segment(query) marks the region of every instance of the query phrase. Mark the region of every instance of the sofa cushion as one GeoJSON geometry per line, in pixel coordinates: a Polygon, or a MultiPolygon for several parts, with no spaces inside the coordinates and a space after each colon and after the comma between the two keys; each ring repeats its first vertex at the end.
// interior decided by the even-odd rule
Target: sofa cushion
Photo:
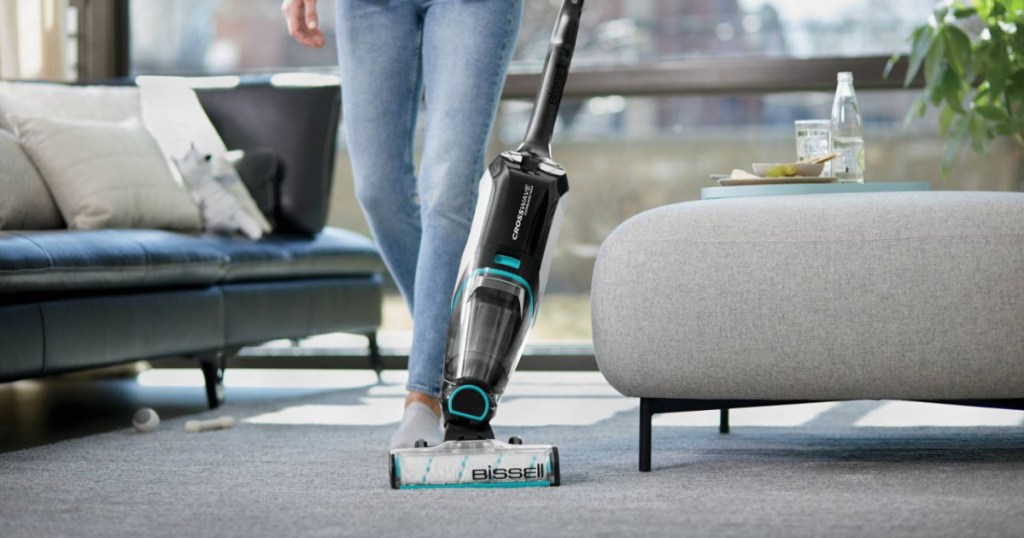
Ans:
{"type": "Polygon", "coordinates": [[[72,86],[63,84],[45,83],[0,81],[0,129],[13,130],[6,117],[9,114],[65,120],[82,120],[108,122],[118,122],[141,117],[140,93],[137,87],[90,86],[72,86]]]}
{"type": "Polygon", "coordinates": [[[311,239],[304,236],[276,235],[265,236],[262,240],[254,242],[243,239],[212,235],[203,236],[203,241],[221,252],[230,260],[224,280],[229,281],[277,280],[326,276],[367,275],[384,271],[384,267],[374,243],[368,238],[347,230],[335,228],[325,228],[321,233],[311,239]]]}
{"type": "Polygon", "coordinates": [[[24,148],[42,174],[69,228],[76,229],[120,228],[149,228],[183,230],[199,230],[201,226],[199,210],[183,187],[175,182],[156,143],[137,119],[118,123],[45,119],[9,115],[24,148]]]}
{"type": "Polygon", "coordinates": [[[340,108],[340,90],[338,86],[300,88],[245,84],[233,89],[210,89],[198,91],[200,102],[228,148],[246,150],[261,147],[273,147],[279,156],[281,172],[276,191],[275,231],[283,233],[299,233],[312,236],[319,233],[327,221],[340,108]]]}
{"type": "Polygon", "coordinates": [[[694,202],[663,207],[640,214],[618,227],[602,245],[594,272],[591,299],[595,354],[601,371],[614,387],[628,396],[700,399],[836,400],[849,399],[973,399],[1024,397],[1024,203],[1024,193],[901,192],[891,193],[753,197],[694,202]]]}
{"type": "Polygon", "coordinates": [[[267,220],[274,227],[277,204],[277,193],[281,170],[279,158],[276,151],[270,147],[261,147],[244,150],[242,157],[234,163],[235,168],[240,176],[257,206],[267,220]]]}
{"type": "Polygon", "coordinates": [[[24,152],[18,140],[11,134],[0,130],[0,230],[45,229],[54,229],[63,227],[62,219],[46,185],[28,156],[24,152]]]}
{"type": "Polygon", "coordinates": [[[199,238],[157,230],[95,230],[88,231],[0,232],[0,293],[42,292],[96,290],[153,287],[206,286],[216,283],[224,274],[228,258],[219,249],[199,238]]]}
{"type": "Polygon", "coordinates": [[[326,228],[314,238],[274,235],[255,242],[246,239],[212,235],[197,236],[156,230],[117,230],[18,232],[0,232],[0,294],[42,292],[107,290],[112,289],[206,286],[220,282],[278,280],[324,277],[363,276],[383,272],[384,266],[372,241],[351,231],[334,228],[326,228]]]}

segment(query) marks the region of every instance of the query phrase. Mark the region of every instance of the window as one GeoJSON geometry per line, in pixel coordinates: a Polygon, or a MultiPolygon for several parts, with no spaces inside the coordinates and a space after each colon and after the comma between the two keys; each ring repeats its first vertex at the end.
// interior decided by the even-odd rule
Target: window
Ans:
{"type": "MultiPolygon", "coordinates": [[[[641,64],[711,57],[788,57],[797,58],[890,55],[894,52],[910,49],[906,39],[913,27],[926,19],[934,4],[933,0],[745,0],[618,0],[587,3],[577,55],[578,66],[604,66],[622,64],[641,64]]],[[[543,58],[551,23],[560,2],[527,2],[516,68],[535,68],[543,58]]]]}
{"type": "MultiPolygon", "coordinates": [[[[587,3],[576,60],[579,67],[642,64],[698,58],[752,56],[806,58],[886,55],[908,48],[907,38],[913,26],[928,18],[934,0],[818,0],[688,0],[603,0],[587,3]]],[[[335,69],[333,0],[320,0],[321,26],[329,40],[323,51],[308,50],[294,43],[285,33],[278,0],[131,0],[132,68],[135,73],[211,74],[272,71],[286,69],[335,69]]],[[[523,24],[513,72],[536,71],[543,58],[559,1],[529,0],[524,3],[523,24]]]]}
{"type": "MultiPolygon", "coordinates": [[[[750,162],[783,160],[795,155],[793,119],[829,117],[835,73],[857,63],[870,75],[870,87],[857,85],[865,122],[869,181],[931,180],[937,189],[1017,190],[1018,158],[1016,150],[995,148],[985,159],[969,156],[965,166],[946,179],[940,176],[938,161],[943,145],[934,116],[905,127],[902,120],[915,94],[882,83],[880,72],[886,56],[909,49],[908,34],[931,14],[933,0],[594,0],[586,5],[572,78],[585,82],[598,75],[615,82],[616,91],[584,91],[589,97],[565,100],[554,144],[555,159],[567,167],[573,194],[532,343],[590,341],[589,292],[593,263],[600,243],[616,225],[647,208],[699,198],[700,188],[713,185],[707,175],[750,166],[750,162]],[[640,78],[620,76],[619,69],[665,69],[660,77],[687,76],[683,67],[713,68],[723,75],[703,85],[655,96],[640,78]],[[761,65],[783,65],[784,73],[748,72],[753,58],[761,65]]],[[[277,0],[131,0],[133,72],[141,73],[238,73],[289,70],[335,71],[333,1],[321,0],[321,25],[329,39],[324,51],[311,51],[292,42],[285,32],[277,0]]],[[[514,55],[510,85],[523,88],[512,94],[524,97],[534,90],[527,74],[539,71],[560,0],[526,0],[520,42],[514,55]]],[[[343,144],[339,149],[331,224],[367,232],[353,193],[348,157],[343,144]]],[[[491,154],[519,143],[529,119],[530,102],[507,99],[500,108],[491,154]]],[[[411,324],[396,292],[389,296],[384,328],[407,330],[411,324]]]]}
{"type": "Polygon", "coordinates": [[[333,37],[334,20],[333,1],[321,1],[321,25],[329,41],[323,50],[307,49],[293,42],[287,34],[281,13],[279,0],[132,0],[130,6],[132,72],[138,74],[184,74],[189,75],[264,72],[315,68],[330,69],[336,62],[333,37]]]}
{"type": "Polygon", "coordinates": [[[39,1],[35,2],[5,2],[0,5],[0,78],[15,80],[43,80],[67,82],[77,80],[78,66],[79,9],[68,0],[39,1]]]}

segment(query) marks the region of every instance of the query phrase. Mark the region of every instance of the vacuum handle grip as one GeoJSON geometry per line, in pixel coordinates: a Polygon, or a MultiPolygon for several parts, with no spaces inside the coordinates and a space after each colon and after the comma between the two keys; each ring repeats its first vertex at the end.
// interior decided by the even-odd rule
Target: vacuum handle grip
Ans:
{"type": "Polygon", "coordinates": [[[575,47],[584,0],[564,0],[549,47],[543,70],[541,87],[538,93],[525,139],[519,150],[546,158],[550,158],[550,143],[575,47]]]}

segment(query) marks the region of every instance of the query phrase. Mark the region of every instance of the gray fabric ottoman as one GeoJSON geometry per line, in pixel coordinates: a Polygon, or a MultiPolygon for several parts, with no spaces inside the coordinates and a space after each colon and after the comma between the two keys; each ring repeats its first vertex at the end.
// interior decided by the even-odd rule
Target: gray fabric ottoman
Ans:
{"type": "Polygon", "coordinates": [[[909,192],[740,198],[683,203],[647,211],[623,223],[605,241],[598,256],[591,292],[595,357],[604,376],[621,394],[641,398],[641,470],[650,470],[650,415],[660,412],[727,408],[807,401],[866,399],[901,399],[1024,408],[1024,193],[909,192]]]}

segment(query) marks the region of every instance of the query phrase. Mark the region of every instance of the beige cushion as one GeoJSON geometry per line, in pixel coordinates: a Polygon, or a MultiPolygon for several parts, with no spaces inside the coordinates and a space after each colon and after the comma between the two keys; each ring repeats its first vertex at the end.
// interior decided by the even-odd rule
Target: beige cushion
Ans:
{"type": "Polygon", "coordinates": [[[61,217],[43,180],[21,147],[19,141],[12,134],[0,131],[0,230],[54,229],[63,227],[61,217]]]}
{"type": "Polygon", "coordinates": [[[141,117],[139,88],[133,87],[88,86],[72,86],[48,83],[33,83],[0,81],[0,129],[14,130],[5,117],[10,113],[25,117],[44,117],[53,119],[116,122],[141,117]]]}
{"type": "Polygon", "coordinates": [[[179,230],[199,230],[201,226],[199,210],[191,200],[186,190],[175,182],[155,141],[138,120],[115,123],[30,118],[8,115],[8,121],[16,128],[23,147],[43,176],[69,228],[76,229],[121,228],[155,228],[179,230]]]}

